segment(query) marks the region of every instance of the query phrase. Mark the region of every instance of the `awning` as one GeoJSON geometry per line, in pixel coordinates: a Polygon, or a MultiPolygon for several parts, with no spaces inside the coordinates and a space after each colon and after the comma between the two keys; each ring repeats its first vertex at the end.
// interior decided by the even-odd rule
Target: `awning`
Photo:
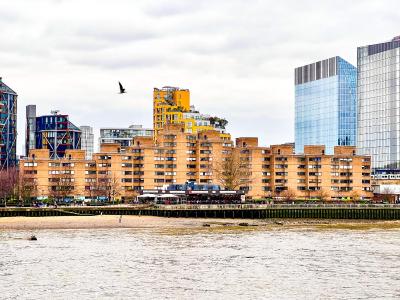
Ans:
{"type": "Polygon", "coordinates": [[[155,194],[144,194],[139,196],[137,197],[139,198],[154,198],[159,196],[155,194]]]}
{"type": "Polygon", "coordinates": [[[164,194],[160,196],[157,197],[160,198],[178,198],[178,196],[173,194],[164,194]]]}

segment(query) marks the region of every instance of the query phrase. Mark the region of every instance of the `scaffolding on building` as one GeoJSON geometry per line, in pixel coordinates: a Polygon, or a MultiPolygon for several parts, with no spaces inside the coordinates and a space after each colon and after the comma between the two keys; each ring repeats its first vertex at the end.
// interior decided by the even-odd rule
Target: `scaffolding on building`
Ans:
{"type": "Polygon", "coordinates": [[[59,159],[64,157],[67,149],[81,149],[81,130],[68,120],[68,115],[60,115],[58,111],[52,111],[52,115],[37,117],[36,120],[36,148],[41,149],[49,149],[51,159],[59,159]]]}

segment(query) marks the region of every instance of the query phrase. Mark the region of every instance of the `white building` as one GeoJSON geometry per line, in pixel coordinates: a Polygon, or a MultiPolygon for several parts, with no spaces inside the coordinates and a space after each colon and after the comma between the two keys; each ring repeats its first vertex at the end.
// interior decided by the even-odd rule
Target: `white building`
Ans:
{"type": "Polygon", "coordinates": [[[94,139],[93,128],[89,126],[81,126],[79,127],[82,132],[81,137],[81,149],[86,151],[86,159],[92,159],[92,157],[94,150],[94,139]]]}
{"type": "Polygon", "coordinates": [[[101,128],[100,131],[99,145],[106,143],[117,143],[124,147],[131,146],[132,140],[135,137],[141,136],[148,137],[152,137],[155,130],[148,128],[143,128],[142,125],[132,125],[127,128],[101,128]]]}

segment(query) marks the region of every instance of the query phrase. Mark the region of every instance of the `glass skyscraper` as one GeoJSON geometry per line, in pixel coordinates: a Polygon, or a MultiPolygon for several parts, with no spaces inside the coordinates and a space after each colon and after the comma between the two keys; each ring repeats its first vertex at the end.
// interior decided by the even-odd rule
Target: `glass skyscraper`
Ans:
{"type": "Polygon", "coordinates": [[[17,123],[17,95],[15,91],[14,91],[3,82],[0,76],[0,171],[7,168],[15,166],[17,162],[16,151],[17,123]]]}
{"type": "Polygon", "coordinates": [[[359,154],[368,155],[372,155],[372,165],[373,169],[382,168],[396,169],[400,168],[400,36],[394,38],[390,41],[382,43],[360,47],[357,50],[358,72],[358,115],[357,148],[359,154]]]}
{"type": "Polygon", "coordinates": [[[81,131],[81,149],[85,151],[85,155],[86,159],[91,160],[94,152],[94,139],[93,128],[89,126],[80,126],[79,128],[81,131]]]}
{"type": "Polygon", "coordinates": [[[305,145],[326,145],[326,154],[333,154],[334,146],[341,145],[347,145],[354,146],[356,143],[356,128],[357,124],[356,113],[357,100],[356,81],[357,71],[355,67],[340,57],[336,56],[331,58],[300,67],[295,69],[295,149],[296,153],[303,153],[305,145]]]}

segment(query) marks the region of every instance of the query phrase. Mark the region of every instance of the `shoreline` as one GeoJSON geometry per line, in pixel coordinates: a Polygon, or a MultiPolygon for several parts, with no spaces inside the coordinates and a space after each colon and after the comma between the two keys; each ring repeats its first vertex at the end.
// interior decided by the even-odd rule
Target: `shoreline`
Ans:
{"type": "Polygon", "coordinates": [[[287,229],[302,228],[329,229],[400,229],[400,221],[359,220],[315,219],[216,219],[194,218],[172,218],[148,216],[131,216],[125,215],[121,217],[117,215],[99,215],[97,216],[67,216],[45,217],[6,217],[0,218],[0,230],[31,230],[54,229],[107,229],[116,228],[149,229],[153,228],[158,229],[188,229],[203,228],[208,230],[213,229],[235,229],[239,228],[243,229],[256,230],[284,228],[287,229]]]}

